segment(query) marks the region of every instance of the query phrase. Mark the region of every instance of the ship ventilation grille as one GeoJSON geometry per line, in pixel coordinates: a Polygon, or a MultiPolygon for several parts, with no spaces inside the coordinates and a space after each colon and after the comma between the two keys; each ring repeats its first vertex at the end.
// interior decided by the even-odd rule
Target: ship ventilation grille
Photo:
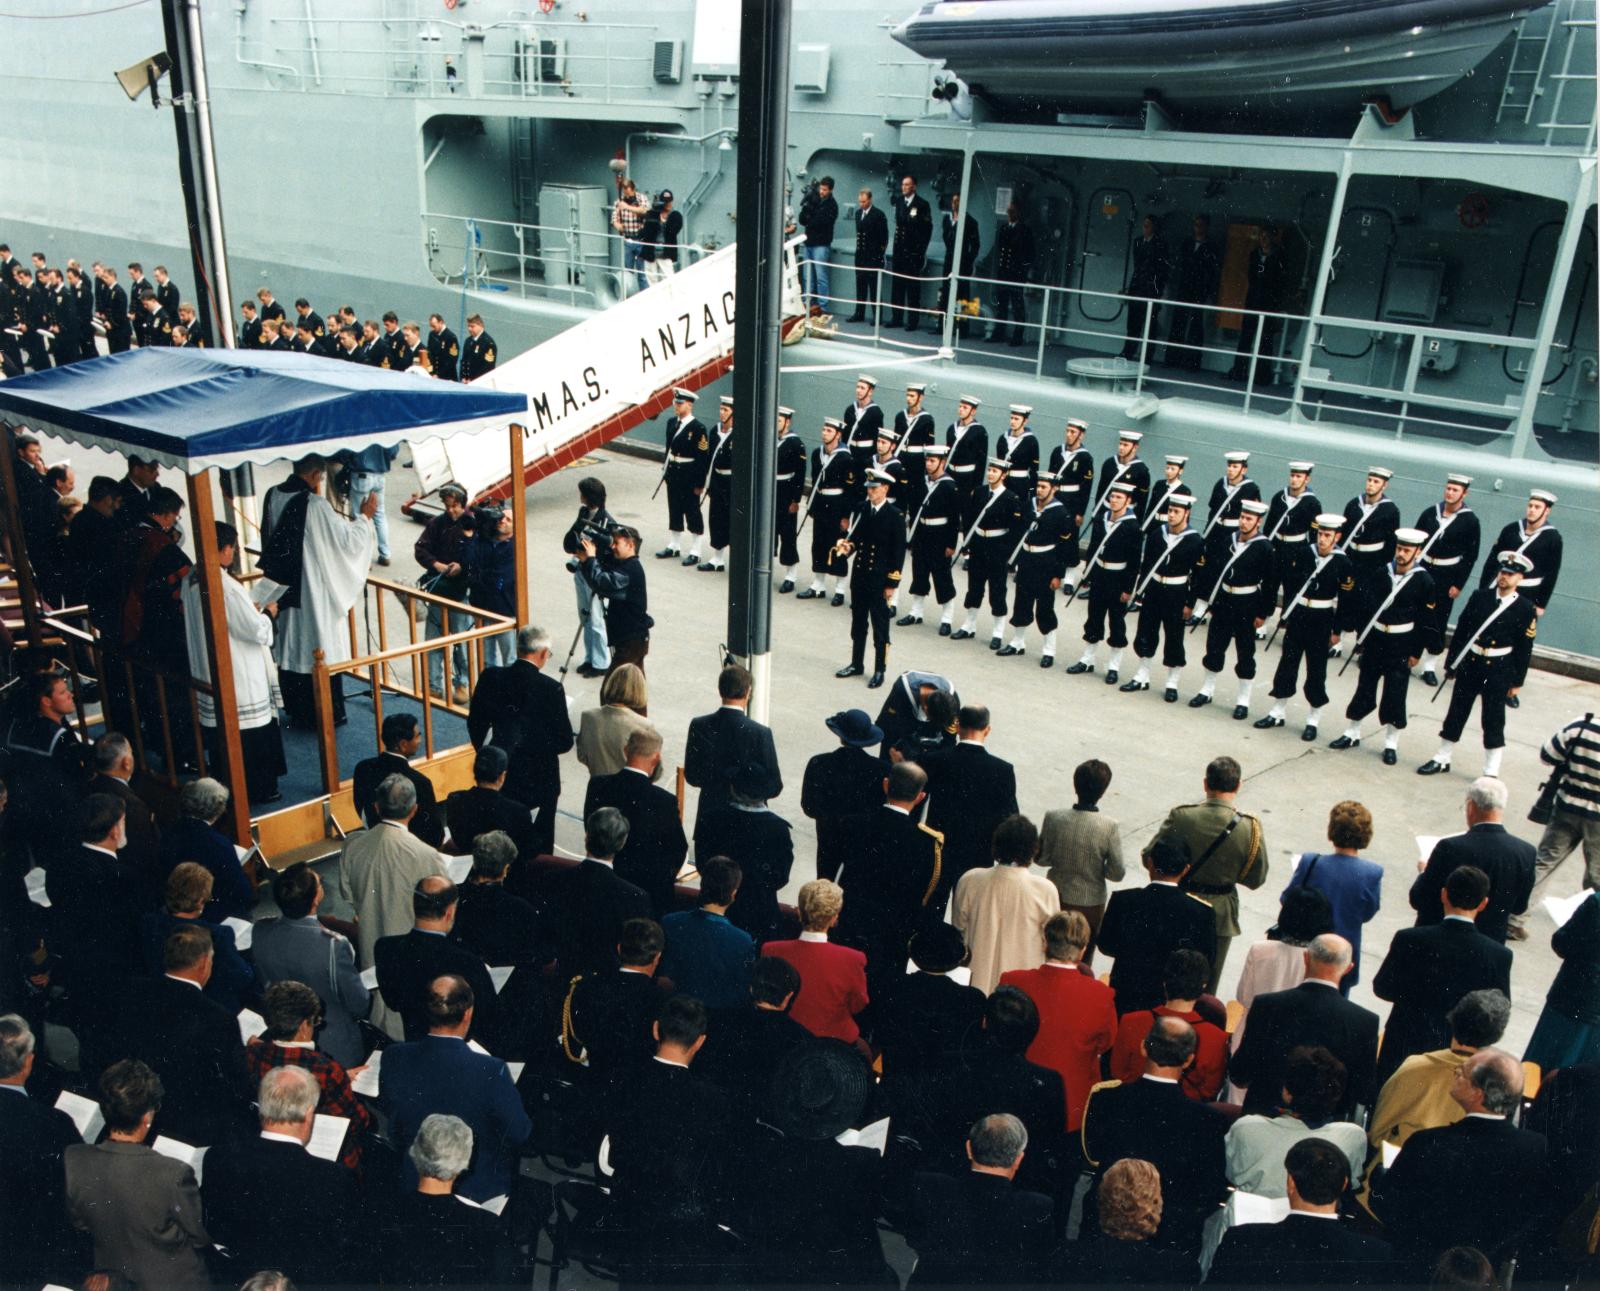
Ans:
{"type": "Polygon", "coordinates": [[[683,40],[659,39],[654,42],[653,53],[653,78],[659,84],[680,84],[682,77],[682,71],[684,44],[683,40]]]}

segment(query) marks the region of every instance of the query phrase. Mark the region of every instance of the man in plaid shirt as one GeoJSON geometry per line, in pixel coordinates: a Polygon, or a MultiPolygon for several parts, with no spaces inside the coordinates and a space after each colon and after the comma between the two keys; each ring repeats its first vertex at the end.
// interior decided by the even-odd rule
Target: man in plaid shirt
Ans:
{"type": "Polygon", "coordinates": [[[284,980],[271,986],[265,991],[263,1008],[267,1022],[267,1033],[251,1040],[246,1049],[246,1061],[253,1081],[258,1083],[266,1072],[279,1066],[298,1066],[310,1071],[321,1091],[317,1113],[348,1118],[351,1122],[340,1152],[339,1163],[354,1170],[360,1167],[364,1134],[373,1127],[373,1115],[354,1093],[348,1073],[341,1064],[315,1048],[314,1032],[322,1016],[322,1003],[316,992],[302,983],[284,980]]]}
{"type": "Polygon", "coordinates": [[[632,271],[638,290],[647,287],[643,256],[644,246],[640,239],[644,218],[651,210],[648,201],[638,192],[633,179],[624,179],[619,197],[613,208],[612,225],[623,237],[623,276],[622,283],[624,294],[628,292],[628,273],[632,271]]]}

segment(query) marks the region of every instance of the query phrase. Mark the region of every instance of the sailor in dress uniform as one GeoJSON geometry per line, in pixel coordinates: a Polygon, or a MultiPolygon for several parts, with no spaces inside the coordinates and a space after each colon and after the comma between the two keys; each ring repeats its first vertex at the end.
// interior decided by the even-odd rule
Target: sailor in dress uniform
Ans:
{"type": "Polygon", "coordinates": [[[951,448],[940,444],[927,444],[923,454],[925,480],[922,499],[912,518],[908,540],[912,564],[911,603],[907,614],[897,620],[899,627],[922,623],[924,600],[931,587],[941,611],[939,635],[951,636],[956,591],[951,565],[960,534],[964,494],[945,469],[951,448]]]}
{"type": "Polygon", "coordinates": [[[682,534],[686,528],[694,539],[692,550],[681,559],[685,566],[698,564],[704,526],[701,503],[710,451],[709,435],[706,428],[693,414],[696,394],[689,390],[678,388],[674,390],[672,415],[666,420],[665,437],[667,451],[664,477],[669,513],[669,537],[666,546],[655,554],[658,560],[681,555],[682,534]]]}
{"type": "MultiPolygon", "coordinates": [[[[1434,580],[1439,595],[1435,615],[1438,638],[1443,643],[1456,599],[1470,583],[1481,544],[1481,534],[1478,517],[1466,503],[1472,480],[1470,476],[1452,473],[1447,476],[1441,501],[1422,512],[1414,526],[1429,535],[1419,558],[1434,580]]],[[[1439,683],[1437,668],[1441,661],[1439,655],[1427,655],[1422,660],[1422,679],[1425,685],[1436,687],[1439,683]]]]}
{"type": "Polygon", "coordinates": [[[775,457],[776,489],[776,522],[777,558],[782,577],[778,593],[787,594],[795,589],[794,577],[799,563],[797,536],[799,514],[805,495],[807,456],[803,441],[792,432],[793,409],[781,405],[777,410],[778,428],[775,457]]]}
{"type": "MultiPolygon", "coordinates": [[[[1530,491],[1523,518],[1504,527],[1491,551],[1480,581],[1481,588],[1493,585],[1497,574],[1497,556],[1500,551],[1515,550],[1533,562],[1533,571],[1523,576],[1518,593],[1535,604],[1536,616],[1542,617],[1553,594],[1561,569],[1563,546],[1561,535],[1548,520],[1557,500],[1553,492],[1537,488],[1530,491]]],[[[1526,666],[1522,666],[1513,679],[1507,699],[1507,707],[1519,708],[1518,692],[1526,677],[1526,666]]]]}
{"type": "Polygon", "coordinates": [[[1168,704],[1178,700],[1178,681],[1186,660],[1186,623],[1190,613],[1190,586],[1193,570],[1204,552],[1204,543],[1199,533],[1189,525],[1195,498],[1182,487],[1167,495],[1161,505],[1162,524],[1145,532],[1139,584],[1143,588],[1133,647],[1140,664],[1134,676],[1119,689],[1130,693],[1150,689],[1150,662],[1159,643],[1163,643],[1162,663],[1167,670],[1163,697],[1168,704]]]}

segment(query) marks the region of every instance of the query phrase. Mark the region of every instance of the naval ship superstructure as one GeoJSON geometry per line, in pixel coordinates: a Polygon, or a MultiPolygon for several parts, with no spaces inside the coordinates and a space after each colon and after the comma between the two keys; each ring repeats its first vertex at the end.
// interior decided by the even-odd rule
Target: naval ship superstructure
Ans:
{"type": "MultiPolygon", "coordinates": [[[[936,0],[863,7],[858,0],[796,0],[788,122],[791,204],[825,174],[839,203],[829,314],[786,357],[782,396],[807,439],[847,402],[855,369],[874,371],[891,413],[904,380],[922,380],[942,430],[959,390],[979,393],[993,434],[1009,402],[1029,404],[1047,446],[1070,415],[1086,418],[1097,459],[1110,455],[1118,428],[1139,426],[1148,460],[1185,452],[1191,489],[1208,490],[1225,450],[1247,449],[1264,491],[1280,485],[1289,459],[1315,460],[1314,490],[1336,508],[1357,491],[1368,464],[1384,463],[1407,521],[1436,499],[1445,471],[1467,472],[1487,542],[1520,513],[1530,486],[1554,490],[1570,563],[1539,638],[1542,649],[1600,656],[1599,586],[1590,567],[1600,533],[1595,171],[1595,0],[1295,0],[936,0]],[[968,286],[939,314],[936,282],[922,287],[921,331],[853,322],[856,192],[887,210],[907,173],[936,210],[928,276],[943,273],[942,224],[956,195],[977,224],[979,248],[968,286]],[[1129,334],[1131,247],[1146,216],[1174,250],[1203,213],[1221,269],[1199,365],[1168,361],[1169,305],[1129,334]],[[1012,202],[1035,237],[1021,345],[987,338],[997,285],[996,234],[1012,202]],[[1287,264],[1285,297],[1269,319],[1241,307],[1250,249],[1265,226],[1287,264]]],[[[634,288],[607,218],[623,172],[651,194],[670,188],[685,219],[686,262],[736,240],[737,4],[729,0],[524,0],[207,0],[203,7],[214,123],[234,296],[268,283],[283,302],[305,294],[324,312],[349,301],[361,317],[482,314],[504,354],[515,355],[606,309],[634,288]]],[[[18,0],[0,54],[9,107],[0,154],[0,226],[17,252],[186,266],[170,121],[124,96],[111,74],[162,46],[157,6],[18,0]]]]}

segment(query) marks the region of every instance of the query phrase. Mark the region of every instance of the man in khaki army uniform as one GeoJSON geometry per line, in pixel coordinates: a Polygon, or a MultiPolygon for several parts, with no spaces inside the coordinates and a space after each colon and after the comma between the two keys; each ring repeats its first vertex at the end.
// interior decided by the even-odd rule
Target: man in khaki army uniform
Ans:
{"type": "Polygon", "coordinates": [[[1215,915],[1217,940],[1209,987],[1216,994],[1232,940],[1240,934],[1238,885],[1254,890],[1264,885],[1268,874],[1268,855],[1260,819],[1236,808],[1235,801],[1241,781],[1241,768],[1235,759],[1223,755],[1210,761],[1204,775],[1205,802],[1172,808],[1153,841],[1177,842],[1186,848],[1193,864],[1183,880],[1182,889],[1211,905],[1215,915]]]}

